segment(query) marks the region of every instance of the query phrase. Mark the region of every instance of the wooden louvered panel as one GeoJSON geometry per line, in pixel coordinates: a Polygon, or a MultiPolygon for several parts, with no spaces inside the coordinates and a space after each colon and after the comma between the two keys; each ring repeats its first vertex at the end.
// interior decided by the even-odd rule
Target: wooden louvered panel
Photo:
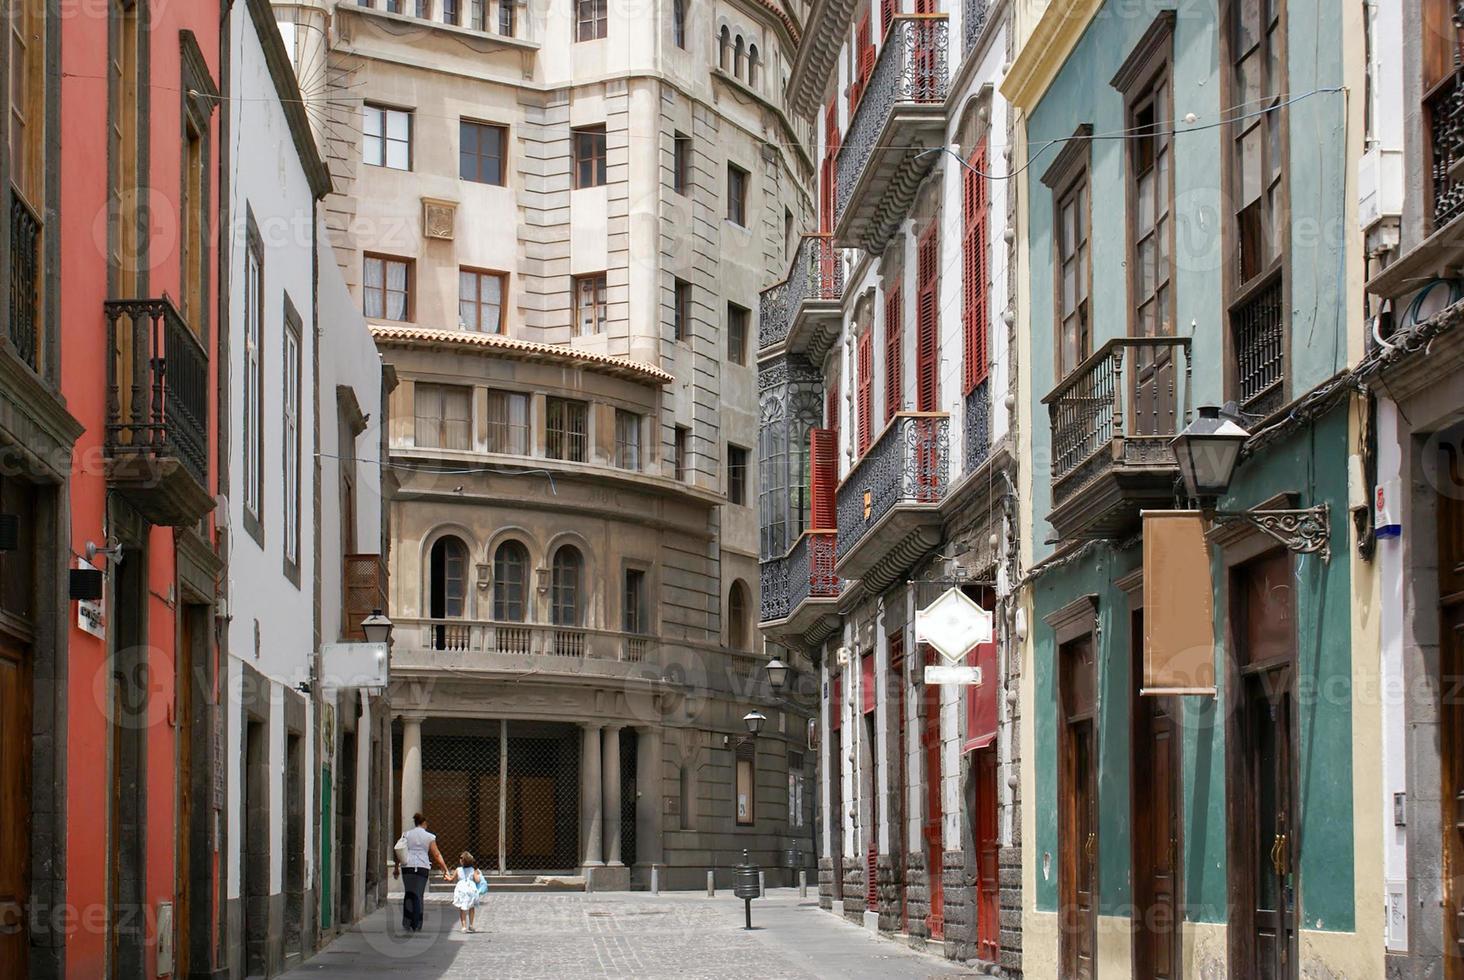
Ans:
{"type": "Polygon", "coordinates": [[[897,281],[886,294],[885,311],[885,421],[887,425],[900,410],[903,394],[903,299],[900,285],[897,281]]]}
{"type": "Polygon", "coordinates": [[[868,451],[872,435],[873,351],[873,342],[872,328],[867,328],[859,337],[857,343],[857,436],[858,454],[862,455],[868,451]]]}
{"type": "Polygon", "coordinates": [[[987,226],[989,209],[987,180],[984,176],[986,165],[986,143],[984,138],[977,146],[970,159],[970,169],[964,169],[963,192],[963,319],[964,393],[968,394],[989,376],[989,283],[987,226]]]}
{"type": "Polygon", "coordinates": [[[833,429],[810,429],[811,530],[833,530],[836,526],[836,512],[835,501],[838,478],[838,452],[837,431],[833,429]]]}
{"type": "Polygon", "coordinates": [[[920,412],[934,412],[939,410],[939,321],[938,297],[939,275],[939,243],[937,227],[933,222],[919,240],[917,254],[916,358],[916,410],[920,412]]]}

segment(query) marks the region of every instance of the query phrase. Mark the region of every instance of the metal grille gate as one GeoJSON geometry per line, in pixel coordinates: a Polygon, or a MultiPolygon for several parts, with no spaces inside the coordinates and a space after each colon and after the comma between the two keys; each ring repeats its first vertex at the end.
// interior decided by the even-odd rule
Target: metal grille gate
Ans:
{"type": "Polygon", "coordinates": [[[425,721],[422,740],[422,804],[445,860],[453,864],[461,850],[471,850],[481,868],[492,871],[566,871],[579,866],[579,729],[573,725],[511,721],[425,721]]]}

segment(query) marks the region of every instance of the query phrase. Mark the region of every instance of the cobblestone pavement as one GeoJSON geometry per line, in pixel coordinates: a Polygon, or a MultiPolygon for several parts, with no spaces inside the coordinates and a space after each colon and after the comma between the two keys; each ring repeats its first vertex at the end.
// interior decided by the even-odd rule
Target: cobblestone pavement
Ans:
{"type": "Polygon", "coordinates": [[[401,934],[399,897],[287,975],[293,978],[401,977],[408,978],[596,978],[844,978],[848,977],[919,978],[975,975],[959,965],[875,936],[818,908],[816,898],[798,899],[796,889],[776,890],[753,902],[754,931],[743,931],[743,904],[727,894],[708,899],[704,894],[490,894],[478,911],[478,933],[458,932],[456,910],[440,901],[429,901],[424,931],[411,936],[401,934]]]}

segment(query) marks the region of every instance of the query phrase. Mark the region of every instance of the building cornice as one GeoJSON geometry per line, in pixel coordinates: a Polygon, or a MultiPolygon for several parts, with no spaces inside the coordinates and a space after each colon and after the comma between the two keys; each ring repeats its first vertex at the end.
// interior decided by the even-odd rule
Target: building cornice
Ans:
{"type": "Polygon", "coordinates": [[[247,8],[264,55],[267,68],[290,132],[293,144],[315,199],[322,199],[333,189],[329,169],[320,155],[306,113],[304,100],[274,12],[269,0],[247,0],[247,8]]]}
{"type": "Polygon", "coordinates": [[[379,348],[446,349],[582,369],[647,384],[665,385],[675,381],[674,376],[658,367],[624,358],[565,346],[523,340],[502,335],[416,327],[372,324],[371,332],[379,348]]]}
{"type": "Polygon", "coordinates": [[[1028,113],[1043,96],[1101,6],[1104,0],[1051,0],[1029,38],[1022,48],[1001,86],[1001,93],[1020,110],[1028,113]]]}

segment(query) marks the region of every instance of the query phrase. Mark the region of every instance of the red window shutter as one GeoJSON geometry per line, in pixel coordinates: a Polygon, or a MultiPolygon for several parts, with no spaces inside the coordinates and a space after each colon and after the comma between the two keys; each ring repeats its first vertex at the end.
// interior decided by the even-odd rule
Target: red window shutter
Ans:
{"type": "Polygon", "coordinates": [[[861,97],[872,73],[875,52],[872,40],[870,19],[872,14],[872,9],[866,9],[856,29],[854,52],[855,56],[854,76],[849,87],[849,105],[851,116],[861,97]]]}
{"type": "Polygon", "coordinates": [[[839,389],[837,383],[830,385],[826,395],[826,406],[825,411],[826,427],[835,433],[836,438],[839,430],[839,389]]]}
{"type": "Polygon", "coordinates": [[[917,251],[916,368],[916,410],[922,412],[934,412],[939,410],[939,332],[938,328],[939,242],[937,225],[932,223],[919,239],[917,251]]]}
{"type": "Polygon", "coordinates": [[[898,0],[881,0],[881,35],[887,35],[892,24],[894,16],[898,11],[899,5],[898,0]]]}
{"type": "MultiPolygon", "coordinates": [[[[987,178],[965,168],[963,183],[963,393],[968,394],[989,376],[989,322],[987,253],[988,191],[987,178]]],[[[985,174],[987,154],[984,138],[977,146],[970,159],[970,167],[985,174]]]]}
{"type": "Polygon", "coordinates": [[[861,456],[867,451],[871,440],[873,363],[872,352],[872,328],[868,328],[860,335],[857,344],[857,423],[858,452],[861,456]]]}
{"type": "Polygon", "coordinates": [[[900,284],[895,283],[886,295],[885,314],[886,343],[885,348],[885,419],[887,423],[899,412],[902,401],[903,368],[902,357],[903,326],[902,322],[903,306],[900,284]]]}
{"type": "MultiPolygon", "coordinates": [[[[968,666],[978,666],[981,670],[981,684],[968,687],[965,691],[967,722],[966,740],[964,746],[966,750],[985,748],[995,742],[998,724],[997,692],[999,687],[997,651],[996,642],[978,645],[968,652],[966,662],[968,666]]],[[[979,600],[979,604],[988,611],[994,610],[994,597],[988,590],[979,600]]]]}
{"type": "Polygon", "coordinates": [[[862,713],[869,713],[874,710],[876,702],[876,690],[873,654],[866,653],[861,658],[861,677],[862,713]]]}
{"type": "Polygon", "coordinates": [[[836,510],[835,505],[838,475],[838,450],[836,429],[810,429],[810,443],[811,525],[810,530],[833,530],[836,526],[836,510]]]}

